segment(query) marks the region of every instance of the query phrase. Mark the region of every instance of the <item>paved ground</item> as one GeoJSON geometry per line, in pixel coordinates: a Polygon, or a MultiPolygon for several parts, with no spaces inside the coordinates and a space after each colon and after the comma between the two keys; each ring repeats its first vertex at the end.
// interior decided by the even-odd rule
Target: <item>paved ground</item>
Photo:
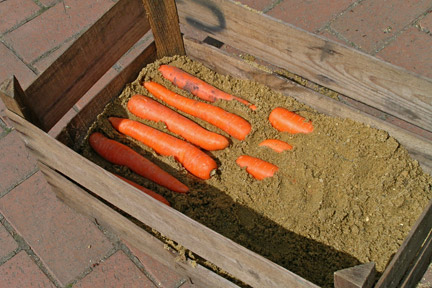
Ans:
{"type": "MultiPolygon", "coordinates": [[[[166,287],[193,287],[191,283],[174,272],[165,268],[146,255],[69,208],[57,199],[41,174],[34,159],[30,156],[18,134],[0,119],[0,287],[166,287]]],[[[332,1],[316,0],[308,1],[278,0],[241,0],[244,4],[299,27],[355,48],[426,77],[432,78],[432,1],[406,0],[342,0],[332,1]]],[[[109,0],[88,1],[80,0],[0,0],[0,82],[14,73],[25,88],[39,75],[87,28],[116,2],[109,0]]],[[[120,71],[140,48],[139,43],[132,52],[110,69],[107,73],[66,116],[65,121],[77,113],[93,95],[120,71]]],[[[432,273],[428,271],[421,283],[421,287],[431,287],[432,273]]],[[[50,133],[55,135],[60,127],[56,127],[50,133]]],[[[5,108],[0,102],[0,110],[5,108]]]]}

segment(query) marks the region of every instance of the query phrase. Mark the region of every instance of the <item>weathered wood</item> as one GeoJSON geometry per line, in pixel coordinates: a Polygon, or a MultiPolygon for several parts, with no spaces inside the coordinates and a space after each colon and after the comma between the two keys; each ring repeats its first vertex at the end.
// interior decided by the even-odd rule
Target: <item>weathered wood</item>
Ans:
{"type": "Polygon", "coordinates": [[[161,0],[159,1],[143,0],[144,5],[148,14],[151,27],[154,37],[158,53],[158,58],[161,58],[165,56],[184,55],[185,53],[184,47],[180,30],[179,22],[176,5],[174,0],[161,0]]]}
{"type": "Polygon", "coordinates": [[[129,83],[135,80],[142,68],[148,64],[156,60],[156,48],[151,35],[143,45],[145,50],[141,53],[97,94],[67,125],[67,129],[63,129],[57,138],[60,141],[70,147],[77,148],[87,134],[87,129],[96,118],[98,114],[102,112],[105,105],[112,99],[120,94],[126,83],[129,83]]]}
{"type": "Polygon", "coordinates": [[[229,272],[235,277],[252,286],[265,287],[318,287],[312,283],[232,241],[201,224],[189,218],[185,215],[134,189],[130,189],[127,185],[105,170],[76,153],[12,112],[5,111],[13,124],[25,139],[26,144],[39,161],[67,176],[78,184],[88,189],[97,195],[145,224],[155,228],[162,234],[194,252],[224,270],[229,272]],[[118,191],[124,192],[120,195],[118,191]]]}
{"type": "Polygon", "coordinates": [[[8,109],[37,125],[39,124],[38,119],[28,103],[28,98],[15,76],[11,76],[0,84],[0,97],[8,109]]]}
{"type": "Polygon", "coordinates": [[[314,108],[319,112],[333,116],[352,119],[366,124],[376,128],[385,130],[407,148],[413,158],[418,160],[424,170],[428,173],[432,173],[432,144],[431,142],[382,120],[373,117],[350,107],[340,102],[296,84],[269,71],[265,71],[250,65],[241,59],[236,58],[221,50],[185,37],[184,42],[188,56],[203,63],[217,72],[224,74],[229,74],[236,77],[253,80],[266,85],[275,90],[292,97],[314,108]]]}
{"type": "MultiPolygon", "coordinates": [[[[425,257],[430,257],[430,254],[420,252],[422,248],[425,240],[429,235],[432,228],[432,200],[431,200],[413,227],[401,246],[393,257],[391,261],[375,286],[376,288],[389,287],[400,287],[400,283],[410,265],[411,265],[416,258],[416,261],[422,265],[424,264],[424,261],[418,261],[425,257]]],[[[429,252],[432,247],[429,246],[425,246],[429,252]]]]}
{"type": "MultiPolygon", "coordinates": [[[[185,262],[175,260],[180,255],[175,251],[166,249],[164,243],[135,224],[128,219],[104,204],[62,175],[44,164],[40,164],[41,171],[59,198],[69,206],[79,212],[93,219],[108,229],[110,229],[123,239],[135,247],[148,254],[153,258],[162,264],[174,270],[185,278],[189,278],[195,284],[202,287],[230,287],[234,288],[238,286],[224,278],[211,271],[199,264],[195,266],[189,261],[185,262]]],[[[132,185],[127,189],[135,189],[132,185]]]]}
{"type": "Polygon", "coordinates": [[[375,262],[367,263],[353,267],[337,271],[334,274],[334,288],[368,288],[373,287],[375,280],[375,276],[376,272],[375,267],[375,262]]]}
{"type": "Polygon", "coordinates": [[[424,243],[423,247],[421,251],[418,255],[417,258],[410,268],[410,269],[403,280],[400,287],[407,288],[417,285],[425,273],[432,261],[432,236],[431,232],[430,232],[424,243]]]}
{"type": "Polygon", "coordinates": [[[181,26],[187,25],[193,28],[204,31],[216,39],[291,72],[388,113],[432,132],[432,81],[414,74],[373,57],[337,43],[278,21],[266,15],[251,12],[233,1],[214,0],[204,1],[178,1],[178,8],[181,26]]]}
{"type": "Polygon", "coordinates": [[[26,93],[31,96],[28,103],[40,120],[40,126],[44,131],[48,131],[100,78],[124,54],[149,30],[150,26],[145,16],[144,8],[140,0],[120,0],[78,39],[49,67],[27,88],[26,93]]]}

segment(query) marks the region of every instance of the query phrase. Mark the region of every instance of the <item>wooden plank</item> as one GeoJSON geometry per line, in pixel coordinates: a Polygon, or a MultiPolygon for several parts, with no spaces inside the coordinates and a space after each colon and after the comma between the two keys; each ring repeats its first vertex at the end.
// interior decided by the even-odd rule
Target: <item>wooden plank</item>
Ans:
{"type": "Polygon", "coordinates": [[[148,14],[149,21],[153,32],[158,53],[158,59],[167,56],[184,55],[185,53],[182,37],[180,31],[179,22],[176,5],[174,0],[161,0],[159,1],[143,0],[144,5],[148,14]]]}
{"type": "Polygon", "coordinates": [[[106,71],[116,63],[118,59],[130,49],[150,28],[141,0],[120,0],[78,39],[49,67],[27,88],[26,93],[31,96],[28,103],[39,117],[42,129],[47,132],[80,98],[88,90],[103,76],[106,71]]]}
{"type": "Polygon", "coordinates": [[[263,287],[318,287],[312,283],[264,258],[191,219],[181,213],[134,189],[129,189],[127,185],[108,172],[76,153],[12,112],[6,111],[7,116],[15,127],[23,136],[27,146],[40,161],[56,170],[97,195],[145,224],[157,229],[159,232],[224,270],[229,272],[235,277],[252,286],[263,287]],[[124,191],[121,195],[117,191],[124,191]]]}
{"type": "Polygon", "coordinates": [[[428,173],[432,173],[432,144],[431,142],[382,120],[373,117],[350,107],[340,102],[289,81],[279,76],[250,65],[241,59],[232,56],[221,50],[211,46],[203,44],[185,36],[184,42],[188,56],[203,63],[217,72],[224,74],[229,74],[235,77],[257,81],[268,86],[276,91],[295,98],[299,101],[311,106],[319,112],[333,116],[352,119],[366,124],[376,128],[385,130],[407,148],[413,158],[419,162],[424,170],[428,173]]]}
{"type": "Polygon", "coordinates": [[[267,15],[252,12],[233,1],[213,0],[204,1],[200,0],[193,1],[178,1],[178,8],[181,26],[187,25],[199,30],[203,30],[216,39],[291,72],[388,113],[432,132],[432,80],[409,73],[403,69],[384,62],[371,56],[276,20],[267,15]]]}
{"type": "Polygon", "coordinates": [[[15,76],[11,76],[11,77],[3,81],[0,85],[0,97],[8,109],[37,125],[39,124],[38,119],[28,103],[28,97],[23,90],[21,86],[15,76]]]}
{"type": "Polygon", "coordinates": [[[334,274],[334,288],[368,288],[373,287],[375,280],[375,276],[376,272],[375,267],[375,262],[371,262],[349,268],[337,271],[334,274]]]}
{"type": "Polygon", "coordinates": [[[414,263],[407,274],[402,282],[401,287],[406,288],[413,287],[418,284],[421,279],[427,270],[432,261],[432,236],[431,231],[426,239],[422,249],[414,263]]]}
{"type": "MultiPolygon", "coordinates": [[[[169,268],[174,270],[185,278],[189,278],[194,284],[204,287],[208,286],[221,288],[226,287],[236,288],[236,285],[199,264],[194,267],[189,261],[185,262],[176,260],[178,253],[175,251],[166,249],[164,243],[135,224],[128,219],[101,202],[81,188],[59,173],[53,170],[46,165],[40,164],[41,171],[43,172],[48,182],[53,188],[58,197],[70,207],[95,220],[106,228],[110,229],[120,237],[169,268]]],[[[135,189],[132,185],[127,189],[135,189]]]]}
{"type": "Polygon", "coordinates": [[[420,251],[426,238],[428,237],[432,227],[432,200],[431,200],[424,211],[416,222],[415,224],[401,246],[393,257],[391,261],[375,286],[376,288],[387,287],[400,287],[399,284],[409,267],[420,251]]]}
{"type": "Polygon", "coordinates": [[[76,150],[82,142],[92,122],[96,120],[97,115],[103,111],[105,105],[112,99],[120,94],[126,83],[129,83],[135,80],[142,68],[148,64],[156,60],[156,48],[152,37],[150,34],[146,42],[143,44],[144,48],[143,52],[139,55],[99,92],[68,124],[66,128],[62,130],[57,139],[68,146],[76,150]]]}

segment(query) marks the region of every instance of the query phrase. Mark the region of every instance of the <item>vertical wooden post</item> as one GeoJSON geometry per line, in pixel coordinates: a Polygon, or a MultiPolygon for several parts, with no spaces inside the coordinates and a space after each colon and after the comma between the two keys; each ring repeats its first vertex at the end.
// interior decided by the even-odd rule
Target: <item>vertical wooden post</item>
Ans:
{"type": "Polygon", "coordinates": [[[0,84],[0,97],[8,109],[13,112],[29,121],[40,128],[40,123],[39,119],[33,111],[27,101],[27,97],[24,91],[15,76],[12,76],[0,84]]]}
{"type": "Polygon", "coordinates": [[[175,0],[142,0],[149,19],[150,24],[154,37],[157,50],[157,55],[159,59],[165,56],[181,55],[185,55],[185,50],[180,30],[179,21],[175,0]]]}

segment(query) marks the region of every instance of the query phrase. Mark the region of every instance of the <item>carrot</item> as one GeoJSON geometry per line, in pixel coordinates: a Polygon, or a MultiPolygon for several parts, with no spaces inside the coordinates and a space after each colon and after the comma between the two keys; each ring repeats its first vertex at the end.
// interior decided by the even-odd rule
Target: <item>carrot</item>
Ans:
{"type": "Polygon", "coordinates": [[[102,157],[113,164],[126,166],[134,172],[152,181],[173,191],[181,193],[186,193],[189,189],[189,188],[161,168],[127,146],[109,138],[98,132],[90,134],[89,141],[92,148],[102,157]]]}
{"type": "Polygon", "coordinates": [[[191,115],[199,118],[221,129],[238,140],[244,140],[251,130],[251,126],[249,122],[237,115],[228,112],[218,107],[181,96],[169,90],[160,84],[153,82],[145,82],[144,85],[149,91],[153,95],[157,98],[178,109],[191,115]]]}
{"type": "Polygon", "coordinates": [[[227,138],[219,134],[206,130],[196,123],[165,106],[147,97],[140,95],[134,95],[129,101],[127,105],[129,111],[135,115],[141,118],[157,122],[161,121],[165,123],[167,127],[170,131],[179,135],[190,142],[206,150],[220,150],[225,148],[230,144],[227,138]]]}
{"type": "Polygon", "coordinates": [[[275,165],[255,157],[250,156],[246,155],[241,155],[236,161],[236,162],[241,168],[246,167],[246,171],[250,174],[255,178],[259,180],[261,180],[268,177],[272,177],[276,171],[278,171],[279,168],[275,165]]]}
{"type": "Polygon", "coordinates": [[[159,154],[167,156],[173,156],[178,161],[192,174],[202,179],[210,179],[213,170],[217,169],[217,164],[212,158],[195,146],[182,140],[148,126],[139,122],[128,119],[110,117],[109,120],[115,129],[122,133],[131,137],[154,149],[159,154]]]}
{"type": "Polygon", "coordinates": [[[169,206],[171,206],[169,202],[162,196],[153,191],[142,186],[138,184],[119,175],[115,174],[114,175],[119,178],[138,189],[152,197],[157,200],[169,206]]]}
{"type": "Polygon", "coordinates": [[[286,142],[276,139],[266,139],[259,144],[259,146],[265,146],[270,148],[279,153],[280,153],[287,150],[292,150],[293,148],[291,145],[286,142]]]}
{"type": "Polygon", "coordinates": [[[280,131],[284,132],[288,132],[293,134],[300,133],[309,133],[313,132],[313,126],[311,122],[305,122],[305,118],[297,114],[286,109],[281,107],[277,107],[271,112],[269,116],[269,120],[273,127],[280,131]]]}
{"type": "Polygon", "coordinates": [[[220,90],[215,87],[180,69],[176,67],[168,65],[161,65],[158,70],[164,75],[162,76],[170,81],[179,88],[183,89],[204,100],[211,102],[221,99],[222,100],[235,100],[246,105],[252,110],[256,110],[256,106],[246,100],[232,95],[220,90]]]}

